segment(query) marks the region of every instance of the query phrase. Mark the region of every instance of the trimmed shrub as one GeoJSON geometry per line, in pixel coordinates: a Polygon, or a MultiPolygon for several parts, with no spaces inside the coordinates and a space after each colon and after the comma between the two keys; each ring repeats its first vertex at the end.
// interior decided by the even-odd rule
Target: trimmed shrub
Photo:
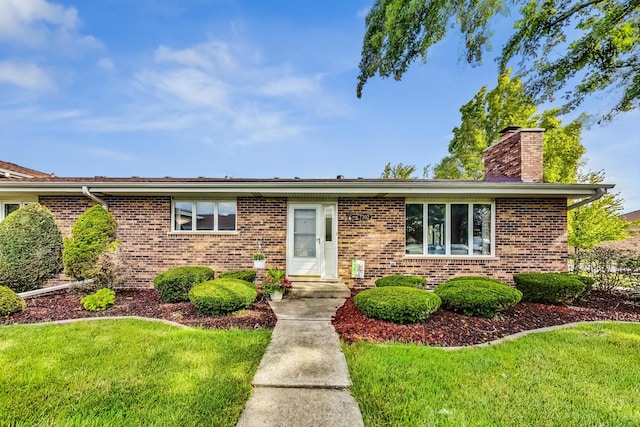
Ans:
{"type": "Polygon", "coordinates": [[[23,311],[26,307],[26,302],[11,289],[6,286],[0,286],[0,317],[6,317],[18,312],[23,311]]]}
{"type": "Polygon", "coordinates": [[[495,283],[503,284],[505,283],[500,280],[483,276],[474,276],[468,275],[470,276],[460,276],[449,279],[447,282],[457,281],[460,280],[476,280],[487,281],[495,283]]]}
{"type": "Polygon", "coordinates": [[[104,252],[116,250],[119,244],[115,239],[115,232],[117,224],[113,216],[100,205],[95,205],[82,214],[75,223],[72,230],[72,237],[64,239],[63,261],[66,274],[78,280],[92,279],[96,272],[96,265],[100,257],[104,252]]]}
{"type": "Polygon", "coordinates": [[[568,272],[566,273],[560,273],[571,277],[573,277],[579,280],[585,285],[585,289],[584,293],[588,293],[592,290],[596,280],[591,277],[584,274],[574,273],[568,272]]]}
{"type": "Polygon", "coordinates": [[[256,270],[232,270],[226,272],[220,273],[218,277],[221,278],[232,278],[242,280],[249,282],[254,282],[256,278],[256,270]]]}
{"type": "Polygon", "coordinates": [[[524,301],[536,302],[546,304],[569,304],[585,291],[585,284],[576,278],[566,274],[560,273],[520,273],[513,276],[517,288],[522,292],[524,301]]]}
{"type": "Polygon", "coordinates": [[[189,301],[188,292],[196,285],[214,279],[215,273],[211,268],[200,266],[184,266],[170,269],[155,277],[153,282],[155,289],[159,292],[162,299],[166,302],[174,302],[189,301]]]}
{"type": "Polygon", "coordinates": [[[426,285],[426,279],[420,276],[404,275],[389,275],[378,279],[375,281],[376,287],[397,286],[407,287],[424,288],[426,285]]]}
{"type": "Polygon", "coordinates": [[[53,219],[51,212],[45,207],[36,203],[21,208],[7,216],[0,224],[0,285],[7,286],[16,292],[25,292],[41,287],[44,282],[58,273],[62,270],[62,239],[61,234],[53,219]]]}
{"type": "Polygon", "coordinates": [[[223,315],[248,308],[258,295],[257,289],[255,285],[246,281],[230,278],[219,278],[202,283],[193,287],[188,293],[189,299],[196,308],[198,312],[202,314],[216,316],[223,315]]]}
{"type": "Polygon", "coordinates": [[[96,291],[95,293],[88,295],[81,299],[81,303],[83,304],[85,310],[92,311],[101,311],[107,309],[115,303],[115,292],[112,290],[107,288],[103,288],[96,291]]]}
{"type": "Polygon", "coordinates": [[[491,318],[497,313],[508,309],[517,304],[522,299],[522,293],[518,290],[498,281],[479,278],[471,279],[454,279],[437,286],[433,291],[442,299],[442,307],[449,310],[459,312],[469,316],[475,316],[491,318]]]}
{"type": "Polygon", "coordinates": [[[390,287],[374,288],[365,290],[357,294],[354,298],[354,303],[363,314],[368,317],[402,324],[420,322],[439,309],[441,302],[440,298],[435,294],[431,292],[413,287],[389,286],[390,287]]]}

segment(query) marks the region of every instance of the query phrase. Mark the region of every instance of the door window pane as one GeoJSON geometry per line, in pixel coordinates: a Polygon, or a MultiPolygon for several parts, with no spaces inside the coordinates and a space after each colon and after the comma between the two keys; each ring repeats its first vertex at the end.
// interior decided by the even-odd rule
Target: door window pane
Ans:
{"type": "Polygon", "coordinates": [[[294,209],[294,257],[312,258],[316,257],[316,209],[294,209]]]}
{"type": "Polygon", "coordinates": [[[331,216],[327,216],[326,218],[325,216],[325,242],[331,242],[332,240],[333,219],[331,216]]]}
{"type": "Polygon", "coordinates": [[[234,231],[236,228],[236,202],[218,202],[218,230],[223,231],[234,231]]]}
{"type": "Polygon", "coordinates": [[[469,255],[468,240],[468,210],[469,206],[466,204],[451,204],[451,255],[469,255]]]}
{"type": "Polygon", "coordinates": [[[428,254],[437,254],[444,255],[446,252],[445,248],[446,240],[446,227],[445,223],[446,209],[446,204],[429,204],[428,207],[428,254]]]}
{"type": "Polygon", "coordinates": [[[214,230],[214,202],[196,202],[196,230],[214,230]]]}
{"type": "Polygon", "coordinates": [[[473,204],[473,255],[491,255],[491,204],[473,204]]]}
{"type": "Polygon", "coordinates": [[[423,218],[423,204],[406,204],[406,246],[405,250],[406,254],[423,254],[424,249],[423,218]]]}
{"type": "Polygon", "coordinates": [[[192,202],[176,202],[174,211],[175,223],[175,230],[192,230],[193,223],[192,220],[192,202]]]}

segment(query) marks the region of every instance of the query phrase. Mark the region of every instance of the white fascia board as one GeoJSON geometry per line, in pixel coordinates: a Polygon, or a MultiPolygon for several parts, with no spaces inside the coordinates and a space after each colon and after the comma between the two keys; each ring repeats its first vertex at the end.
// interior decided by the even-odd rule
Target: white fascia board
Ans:
{"type": "Polygon", "coordinates": [[[86,182],[61,183],[13,182],[0,183],[0,192],[21,192],[42,194],[82,194],[82,187],[86,186],[92,192],[111,195],[128,194],[141,194],[154,195],[208,193],[235,195],[259,195],[264,194],[288,196],[305,195],[342,195],[347,196],[368,195],[384,195],[388,197],[405,197],[461,195],[471,195],[501,197],[529,197],[533,196],[580,197],[593,195],[598,188],[609,189],[614,187],[610,184],[561,184],[470,182],[372,182],[271,182],[231,182],[110,182],[106,183],[86,182]]]}

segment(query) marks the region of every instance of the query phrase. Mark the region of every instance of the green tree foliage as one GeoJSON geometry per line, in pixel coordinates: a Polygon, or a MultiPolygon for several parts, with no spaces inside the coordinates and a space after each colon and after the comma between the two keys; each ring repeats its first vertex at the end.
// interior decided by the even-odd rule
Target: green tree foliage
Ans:
{"type": "Polygon", "coordinates": [[[62,270],[61,254],[62,250],[62,239],[61,234],[53,219],[51,212],[45,207],[36,203],[21,208],[7,216],[4,221],[0,223],[0,285],[5,285],[17,292],[29,291],[40,287],[45,281],[58,273],[62,270]]]}
{"type": "MultiPolygon", "coordinates": [[[[568,243],[577,251],[592,248],[601,242],[621,240],[627,237],[630,223],[619,216],[623,209],[623,200],[618,193],[608,193],[599,199],[587,205],[569,211],[568,220],[568,243]]],[[[604,171],[590,172],[579,177],[580,182],[594,184],[602,183],[604,179],[604,171]]]]}
{"type": "Polygon", "coordinates": [[[453,137],[448,148],[450,155],[445,157],[434,168],[434,177],[438,179],[463,179],[478,180],[484,177],[483,151],[493,142],[500,138],[499,130],[515,124],[525,127],[539,127],[545,129],[543,152],[544,173],[542,178],[546,182],[554,182],[571,183],[576,182],[576,176],[585,150],[580,141],[582,126],[581,118],[563,126],[562,121],[558,118],[559,110],[554,109],[538,114],[537,109],[531,98],[526,94],[521,79],[510,77],[510,69],[498,77],[498,85],[488,92],[486,85],[470,101],[461,107],[461,125],[453,129],[453,137]]]}
{"type": "MultiPolygon", "coordinates": [[[[564,96],[563,112],[573,109],[581,103],[585,96],[595,92],[618,90],[621,95],[604,119],[609,119],[619,112],[629,111],[640,106],[640,0],[518,0],[510,3],[520,9],[520,16],[514,25],[514,32],[504,46],[498,59],[500,72],[504,72],[511,60],[519,60],[529,78],[527,87],[537,102],[552,100],[563,88],[572,87],[564,96]]],[[[361,97],[363,87],[369,78],[378,75],[400,80],[412,62],[419,58],[426,62],[429,48],[444,38],[448,30],[457,27],[464,38],[466,61],[474,65],[481,63],[483,52],[491,49],[491,22],[494,17],[511,12],[506,0],[376,0],[367,17],[356,94],[361,97]]]]}
{"type": "Polygon", "coordinates": [[[392,166],[391,163],[387,163],[382,174],[381,173],[381,178],[386,179],[410,179],[415,171],[416,169],[415,165],[406,165],[402,163],[392,166]]]}
{"type": "Polygon", "coordinates": [[[98,266],[98,261],[103,253],[117,250],[120,241],[115,240],[116,221],[111,214],[98,204],[89,209],[78,218],[72,230],[72,237],[64,239],[63,261],[66,274],[78,280],[91,279],[94,275],[98,266]]]}

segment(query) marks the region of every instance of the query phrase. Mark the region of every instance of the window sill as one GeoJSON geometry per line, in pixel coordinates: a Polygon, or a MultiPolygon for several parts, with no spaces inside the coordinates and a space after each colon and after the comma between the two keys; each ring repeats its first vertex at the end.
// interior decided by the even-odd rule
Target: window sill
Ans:
{"type": "Polygon", "coordinates": [[[171,231],[166,234],[168,235],[233,235],[238,234],[238,233],[237,229],[233,231],[171,231]]]}
{"type": "Polygon", "coordinates": [[[405,254],[404,257],[406,259],[413,259],[426,260],[430,259],[461,260],[500,260],[500,257],[493,255],[474,255],[476,256],[468,255],[411,255],[405,254]]]}

